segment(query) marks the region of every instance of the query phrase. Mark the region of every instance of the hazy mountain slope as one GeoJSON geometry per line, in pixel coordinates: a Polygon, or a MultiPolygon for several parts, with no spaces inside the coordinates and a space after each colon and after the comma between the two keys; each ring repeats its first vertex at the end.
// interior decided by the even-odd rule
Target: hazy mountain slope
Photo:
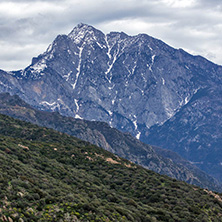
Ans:
{"type": "Polygon", "coordinates": [[[222,210],[221,197],[208,191],[162,176],[135,165],[104,150],[70,136],[58,132],[0,115],[0,172],[0,186],[1,190],[0,213],[1,220],[16,221],[87,221],[91,220],[98,221],[183,221],[205,221],[209,220],[220,221],[222,210]]]}
{"type": "Polygon", "coordinates": [[[217,181],[183,159],[175,153],[155,147],[152,147],[141,142],[129,134],[122,133],[114,128],[110,128],[108,124],[101,122],[81,120],[62,116],[57,113],[44,112],[33,108],[22,100],[17,96],[11,96],[7,93],[0,94],[0,113],[5,114],[43,126],[49,127],[57,130],[77,137],[99,146],[122,157],[132,161],[158,173],[164,174],[177,179],[185,181],[189,183],[214,190],[221,191],[220,185],[217,181]]]}
{"type": "Polygon", "coordinates": [[[23,70],[8,72],[0,71],[0,92],[9,92],[13,94],[17,94],[28,103],[44,110],[57,111],[64,115],[92,120],[103,121],[116,128],[125,132],[129,132],[142,141],[163,146],[179,153],[193,162],[203,162],[202,169],[221,179],[220,160],[214,159],[221,154],[221,143],[217,140],[221,137],[220,130],[221,124],[220,120],[222,107],[220,102],[222,79],[222,67],[212,63],[199,56],[192,56],[181,49],[177,50],[161,41],[144,34],[140,34],[136,36],[129,36],[124,33],[112,32],[106,35],[93,27],[85,24],[80,24],[67,35],[59,35],[44,53],[33,59],[31,65],[23,70]],[[161,137],[171,138],[171,132],[182,132],[168,143],[163,141],[158,144],[153,136],[147,137],[151,134],[150,127],[163,125],[168,120],[175,120],[171,128],[162,131],[161,137]],[[192,131],[188,125],[200,130],[198,135],[203,141],[208,134],[208,141],[200,146],[208,152],[203,152],[206,157],[209,152],[213,158],[198,157],[199,144],[193,146],[190,141],[196,140],[192,131]],[[195,107],[191,107],[190,100],[206,89],[210,91],[212,96],[197,98],[195,107]],[[187,125],[183,125],[183,129],[178,131],[177,127],[181,121],[189,121],[187,125]],[[217,130],[213,132],[206,127],[202,130],[201,125],[214,126],[217,130]],[[183,118],[182,111],[186,106],[186,114],[183,118]],[[173,117],[177,114],[181,116],[180,120],[173,117]],[[214,104],[214,98],[219,102],[214,104]]]}
{"type": "Polygon", "coordinates": [[[217,91],[207,88],[199,91],[190,101],[187,105],[183,107],[179,113],[178,113],[171,119],[161,126],[156,126],[151,128],[149,136],[146,138],[146,142],[150,142],[152,144],[170,149],[177,152],[182,156],[193,162],[203,170],[208,173],[216,177],[222,181],[222,161],[221,163],[222,155],[222,120],[220,117],[222,113],[221,107],[222,103],[220,95],[222,95],[222,88],[218,87],[217,91]]]}

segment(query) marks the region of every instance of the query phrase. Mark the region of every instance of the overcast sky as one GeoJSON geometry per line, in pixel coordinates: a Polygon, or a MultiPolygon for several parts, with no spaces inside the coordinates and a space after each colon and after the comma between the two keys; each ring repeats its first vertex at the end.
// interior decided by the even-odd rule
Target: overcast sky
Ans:
{"type": "Polygon", "coordinates": [[[67,34],[79,23],[85,23],[91,25],[105,33],[112,31],[123,31],[130,35],[135,35],[139,33],[144,33],[160,39],[172,46],[176,48],[181,48],[195,55],[201,55],[218,64],[222,65],[222,0],[53,0],[0,0],[0,69],[11,70],[22,69],[29,65],[32,57],[36,56],[45,51],[48,46],[55,38],[59,34],[67,34]]]}

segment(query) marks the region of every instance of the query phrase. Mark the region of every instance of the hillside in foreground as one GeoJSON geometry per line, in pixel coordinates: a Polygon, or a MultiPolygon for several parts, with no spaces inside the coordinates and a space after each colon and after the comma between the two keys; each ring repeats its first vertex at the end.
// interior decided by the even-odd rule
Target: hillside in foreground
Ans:
{"type": "Polygon", "coordinates": [[[0,212],[2,221],[126,221],[220,221],[222,213],[221,196],[188,184],[174,180],[145,169],[93,145],[65,134],[14,119],[4,115],[0,115],[0,187],[1,191],[0,212]]]}
{"type": "Polygon", "coordinates": [[[111,128],[107,123],[96,121],[90,121],[77,119],[60,115],[59,113],[42,111],[34,108],[15,95],[12,96],[8,93],[0,93],[0,113],[32,123],[59,131],[89,142],[111,152],[142,166],[148,169],[175,179],[184,181],[191,184],[214,191],[221,192],[222,190],[221,186],[217,180],[202,171],[188,161],[185,160],[175,153],[169,150],[160,149],[160,148],[148,145],[143,143],[128,133],[124,133],[114,128],[111,128]]]}

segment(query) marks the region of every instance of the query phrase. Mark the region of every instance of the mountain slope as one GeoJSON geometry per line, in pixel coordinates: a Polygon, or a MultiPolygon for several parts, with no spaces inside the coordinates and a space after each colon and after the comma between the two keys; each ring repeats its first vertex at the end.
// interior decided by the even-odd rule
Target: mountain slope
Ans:
{"type": "Polygon", "coordinates": [[[1,197],[0,206],[1,220],[30,221],[131,221],[220,221],[222,211],[221,196],[205,190],[154,173],[116,156],[104,150],[70,136],[58,132],[0,115],[1,130],[0,135],[0,168],[1,172],[0,177],[1,197]]]}
{"type": "Polygon", "coordinates": [[[218,88],[216,92],[210,88],[206,88],[199,91],[190,101],[187,105],[182,108],[180,112],[176,114],[173,118],[168,121],[161,126],[155,126],[150,129],[150,133],[146,140],[146,142],[162,147],[167,147],[173,151],[178,152],[182,156],[194,163],[201,169],[222,181],[222,161],[221,163],[222,154],[221,150],[222,146],[222,130],[221,107],[222,104],[221,99],[218,95],[222,95],[222,90],[218,88]],[[191,117],[190,113],[194,113],[191,117]]]}
{"type": "Polygon", "coordinates": [[[101,147],[107,150],[142,166],[153,171],[170,176],[179,180],[182,180],[192,184],[212,190],[221,191],[221,186],[215,179],[209,176],[174,153],[170,151],[161,149],[156,147],[152,147],[141,142],[129,134],[122,133],[115,129],[108,126],[108,124],[101,122],[81,120],[62,116],[57,113],[53,113],[41,111],[35,109],[26,103],[17,96],[11,96],[7,93],[0,94],[0,113],[9,115],[16,118],[34,123],[43,126],[52,128],[64,133],[75,136],[79,138],[101,147]]]}
{"type": "MultiPolygon", "coordinates": [[[[196,106],[192,108],[189,102],[203,90],[209,90],[219,102],[221,96],[222,72],[222,67],[212,63],[199,56],[192,56],[181,49],[177,50],[161,41],[144,34],[140,34],[136,36],[129,36],[124,33],[112,32],[106,35],[93,27],[85,24],[80,24],[67,35],[59,35],[45,52],[32,60],[32,64],[23,70],[8,72],[0,71],[0,91],[18,95],[27,102],[32,105],[47,111],[58,111],[64,115],[91,120],[103,121],[124,132],[129,132],[141,141],[159,145],[177,152],[194,162],[203,162],[200,168],[221,179],[220,167],[220,161],[214,158],[219,154],[221,147],[217,140],[222,137],[218,131],[213,133],[206,128],[202,134],[201,125],[214,125],[216,129],[221,129],[221,112],[216,112],[222,109],[221,102],[213,103],[212,96],[207,96],[204,100],[198,97],[196,106]],[[201,160],[192,158],[198,151],[199,145],[192,146],[189,142],[195,139],[189,126],[184,124],[183,133],[178,135],[175,146],[173,140],[169,143],[157,144],[156,139],[152,140],[153,136],[147,138],[150,134],[150,128],[163,125],[168,120],[176,120],[171,130],[178,132],[176,126],[182,121],[192,121],[188,123],[195,129],[199,129],[198,136],[204,140],[206,133],[209,138],[207,143],[201,144],[201,149],[207,150],[206,157],[210,152],[213,158],[209,162],[206,158],[201,160]],[[186,119],[182,119],[182,109],[187,106],[186,119]],[[181,119],[174,119],[176,114],[180,115],[181,119]],[[183,146],[179,147],[180,141],[184,141],[183,146]],[[202,115],[202,108],[206,110],[202,115]]],[[[170,129],[159,136],[171,137],[170,129]]]]}

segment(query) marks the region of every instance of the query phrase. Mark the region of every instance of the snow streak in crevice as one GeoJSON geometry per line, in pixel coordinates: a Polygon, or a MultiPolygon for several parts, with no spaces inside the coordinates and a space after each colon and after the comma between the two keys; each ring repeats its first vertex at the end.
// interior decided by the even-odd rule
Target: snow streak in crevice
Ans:
{"type": "Polygon", "coordinates": [[[72,84],[73,89],[75,89],[80,73],[81,69],[82,56],[82,52],[84,47],[84,45],[81,47],[79,47],[79,63],[78,64],[76,78],[74,84],[72,84]]]}

